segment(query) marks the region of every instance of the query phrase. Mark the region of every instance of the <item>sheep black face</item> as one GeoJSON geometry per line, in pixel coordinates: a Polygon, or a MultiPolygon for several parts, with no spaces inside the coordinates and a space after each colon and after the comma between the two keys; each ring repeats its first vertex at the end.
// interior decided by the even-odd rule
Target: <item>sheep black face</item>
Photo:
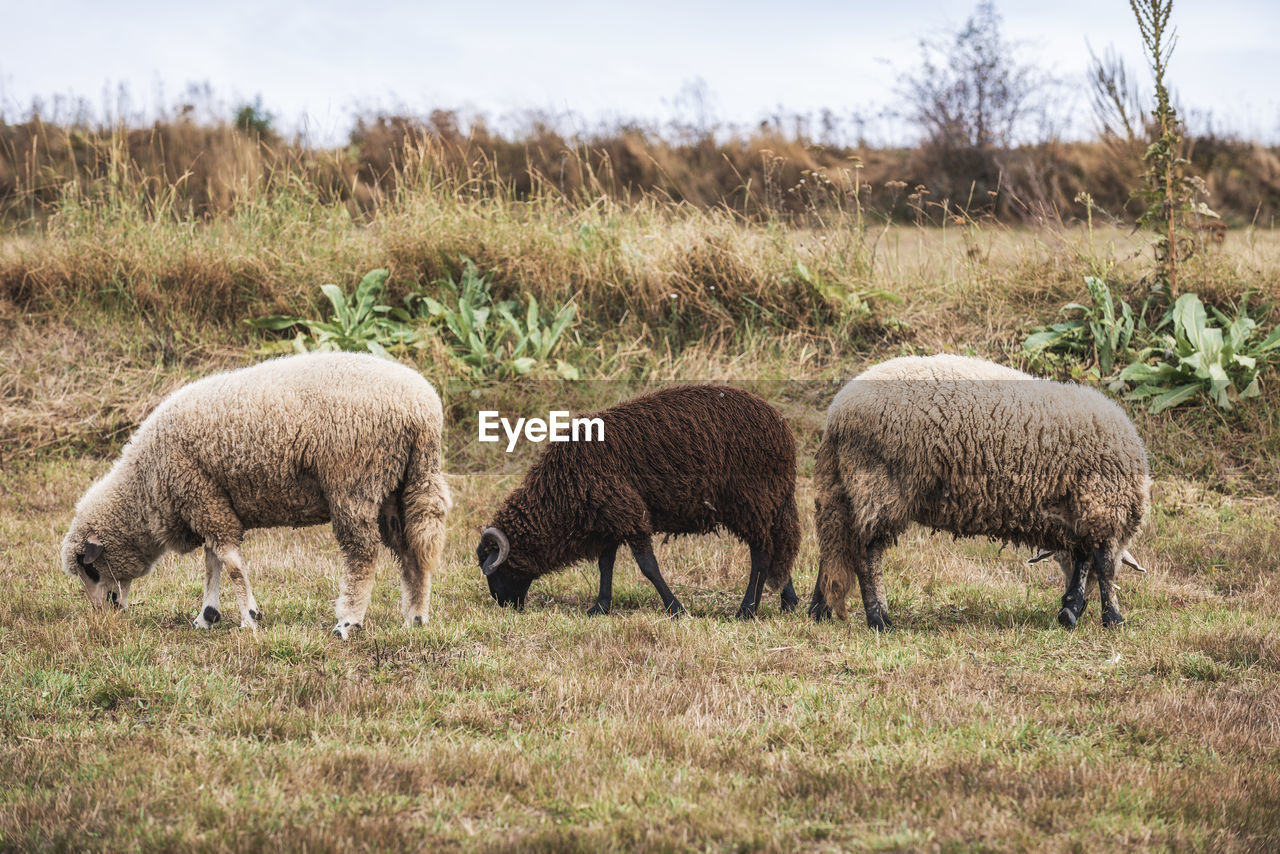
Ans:
{"type": "Polygon", "coordinates": [[[485,529],[476,550],[479,564],[486,578],[491,595],[500,606],[522,608],[533,579],[533,575],[522,572],[510,560],[510,546],[506,537],[500,530],[491,527],[485,529]]]}

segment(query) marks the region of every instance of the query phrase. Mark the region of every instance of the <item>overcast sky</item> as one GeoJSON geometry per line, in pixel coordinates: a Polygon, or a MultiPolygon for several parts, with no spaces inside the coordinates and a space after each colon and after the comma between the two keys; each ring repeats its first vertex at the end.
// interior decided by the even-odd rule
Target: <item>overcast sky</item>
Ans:
{"type": "MultiPolygon", "coordinates": [[[[401,109],[422,114],[436,107],[458,107],[499,117],[531,108],[573,112],[589,121],[621,116],[664,121],[672,116],[681,86],[701,78],[719,119],[747,125],[770,113],[873,112],[891,102],[898,72],[918,61],[918,41],[962,24],[977,0],[897,0],[893,2],[698,2],[694,0],[652,0],[643,4],[576,2],[387,3],[378,0],[298,3],[231,0],[215,3],[0,2],[4,49],[0,50],[0,106],[8,119],[23,117],[34,97],[83,96],[100,113],[106,92],[128,87],[134,112],[176,103],[189,83],[207,83],[227,106],[260,97],[287,129],[304,124],[317,142],[342,138],[356,110],[401,109]]],[[[1179,36],[1170,78],[1185,110],[1212,112],[1217,127],[1255,138],[1280,139],[1280,100],[1274,84],[1280,70],[1280,0],[1178,0],[1173,10],[1179,36]]],[[[1098,49],[1117,47],[1146,85],[1149,79],[1128,0],[997,0],[1007,38],[1027,44],[1028,55],[1056,75],[1080,81],[1087,64],[1086,40],[1098,49]]],[[[1088,128],[1088,105],[1077,85],[1079,122],[1088,128]]],[[[881,124],[877,132],[893,135],[901,129],[881,124]]]]}

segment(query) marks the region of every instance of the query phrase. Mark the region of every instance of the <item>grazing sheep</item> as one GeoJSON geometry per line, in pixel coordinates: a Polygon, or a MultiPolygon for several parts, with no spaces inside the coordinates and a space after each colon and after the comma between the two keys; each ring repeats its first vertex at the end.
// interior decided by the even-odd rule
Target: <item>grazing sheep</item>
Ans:
{"type": "Polygon", "coordinates": [[[148,573],[157,559],[169,549],[183,554],[203,545],[205,568],[204,603],[193,625],[206,629],[220,619],[219,599],[222,568],[231,576],[243,627],[256,628],[262,616],[251,589],[240,547],[246,529],[312,525],[330,521],[347,562],[340,586],[335,634],[345,638],[361,624],[370,599],[378,539],[394,552],[400,565],[405,623],[424,623],[428,616],[431,576],[440,559],[450,494],[441,471],[442,407],[434,388],[412,369],[369,355],[335,353],[292,356],[199,380],[168,396],[140,426],[111,470],[83,495],[61,549],[65,573],[80,578],[93,605],[126,608],[131,581],[148,573]]]}
{"type": "Polygon", "coordinates": [[[1104,626],[1124,622],[1113,598],[1113,575],[1118,560],[1133,561],[1126,549],[1140,528],[1149,504],[1150,482],[1145,448],[1126,413],[1096,389],[1044,380],[984,361],[949,355],[894,359],[871,368],[844,386],[831,404],[815,467],[816,520],[821,565],[809,612],[817,619],[846,614],[845,598],[857,576],[868,624],[879,631],[891,625],[879,570],[882,552],[913,522],[960,536],[983,536],[1055,552],[1069,577],[1058,623],[1073,629],[1085,606],[1091,570],[1098,583],[1104,626]]]}
{"type": "Polygon", "coordinates": [[[676,615],[685,610],[662,578],[652,547],[653,533],[700,534],[727,528],[750,547],[752,573],[737,616],[754,617],[765,585],[782,587],[782,610],[792,610],[798,601],[789,574],[801,538],[795,500],[796,441],[781,416],[759,397],[730,387],[684,386],[644,395],[593,414],[604,423],[604,441],[549,445],[515,491],[508,495],[481,537],[476,553],[493,598],[501,605],[522,607],[532,580],[584,558],[598,558],[601,589],[589,615],[607,614],[611,608],[613,568],[617,546],[625,543],[660,595],[667,612],[676,615]]]}

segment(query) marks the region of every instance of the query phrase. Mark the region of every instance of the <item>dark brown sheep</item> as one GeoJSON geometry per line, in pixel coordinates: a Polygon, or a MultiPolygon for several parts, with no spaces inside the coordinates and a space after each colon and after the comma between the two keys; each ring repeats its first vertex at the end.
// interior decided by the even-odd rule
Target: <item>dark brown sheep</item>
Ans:
{"type": "Polygon", "coordinates": [[[782,609],[791,611],[798,601],[789,576],[801,537],[795,500],[796,442],[780,414],[758,396],[731,387],[685,386],[653,392],[592,414],[604,422],[604,442],[577,442],[549,445],[515,491],[508,495],[481,537],[476,553],[492,595],[502,605],[522,606],[533,579],[586,558],[599,559],[600,594],[588,614],[607,614],[611,607],[613,566],[618,545],[627,544],[643,573],[655,586],[668,613],[679,614],[684,610],[663,579],[651,546],[654,533],[701,534],[727,529],[750,547],[752,573],[737,616],[754,617],[765,585],[782,588],[782,609]]]}

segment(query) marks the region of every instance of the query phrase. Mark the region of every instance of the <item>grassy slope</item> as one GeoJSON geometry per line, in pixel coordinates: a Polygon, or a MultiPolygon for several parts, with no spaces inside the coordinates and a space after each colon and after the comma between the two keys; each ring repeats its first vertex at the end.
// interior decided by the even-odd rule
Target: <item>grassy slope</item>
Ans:
{"type": "MultiPolygon", "coordinates": [[[[1061,585],[1055,569],[1025,566],[1020,552],[912,532],[887,557],[886,581],[898,631],[879,638],[857,623],[818,626],[770,607],[764,619],[746,626],[728,620],[745,575],[745,549],[720,538],[672,541],[658,555],[693,618],[670,622],[629,560],[621,562],[613,616],[589,621],[580,613],[595,591],[589,566],[538,584],[526,614],[502,613],[488,601],[469,552],[478,526],[512,481],[475,450],[466,406],[448,433],[456,505],[430,626],[414,632],[395,625],[397,594],[384,561],[367,634],[344,646],[327,637],[339,555],[326,530],[256,532],[246,546],[267,627],[254,636],[220,625],[209,634],[189,630],[201,583],[194,556],[166,559],[136,588],[129,615],[91,614],[53,556],[76,499],[140,416],[184,379],[246,360],[254,342],[235,328],[191,318],[170,295],[194,302],[235,246],[245,270],[273,278],[269,236],[184,235],[159,228],[131,248],[75,232],[0,244],[0,279],[35,282],[39,299],[24,312],[0,302],[5,468],[0,480],[0,757],[0,847],[235,849],[276,840],[291,848],[373,848],[434,842],[480,848],[1115,848],[1140,844],[1264,849],[1280,840],[1280,618],[1277,418],[1275,396],[1228,418],[1195,410],[1137,419],[1156,461],[1156,506],[1138,552],[1154,572],[1121,579],[1126,629],[1102,633],[1095,603],[1075,634],[1052,624],[1061,585]],[[116,292],[149,306],[135,315],[104,307],[73,259],[98,248],[85,264],[100,271],[161,259],[195,278],[186,291],[164,277],[122,276],[116,292]]],[[[457,246],[530,287],[576,289],[588,306],[609,305],[615,264],[633,264],[621,322],[588,317],[578,355],[596,377],[789,380],[779,397],[802,442],[801,498],[807,533],[795,576],[803,595],[812,587],[816,559],[808,472],[827,381],[897,352],[954,349],[999,356],[1038,318],[1073,296],[1088,255],[1077,238],[975,231],[966,238],[905,230],[884,237],[859,282],[900,292],[908,302],[885,308],[907,323],[907,331],[738,329],[700,343],[661,332],[663,316],[637,317],[644,295],[694,285],[661,277],[686,239],[699,246],[707,223],[621,220],[619,249],[556,254],[577,220],[522,230],[500,221],[486,234],[474,220],[420,215],[421,242],[457,246]]],[[[820,233],[777,235],[716,222],[724,231],[718,263],[729,286],[763,285],[798,256],[838,268],[820,233]]],[[[289,255],[303,284],[358,271],[390,253],[410,279],[431,274],[395,253],[390,235],[412,236],[412,211],[401,221],[339,235],[311,256],[289,255]]],[[[1234,248],[1202,290],[1228,293],[1248,281],[1275,295],[1280,272],[1273,235],[1234,248]]],[[[282,277],[257,303],[240,287],[227,301],[263,313],[311,288],[282,277]]],[[[443,387],[454,381],[428,360],[422,367],[443,387]]],[[[316,236],[299,222],[295,249],[316,236]]]]}

